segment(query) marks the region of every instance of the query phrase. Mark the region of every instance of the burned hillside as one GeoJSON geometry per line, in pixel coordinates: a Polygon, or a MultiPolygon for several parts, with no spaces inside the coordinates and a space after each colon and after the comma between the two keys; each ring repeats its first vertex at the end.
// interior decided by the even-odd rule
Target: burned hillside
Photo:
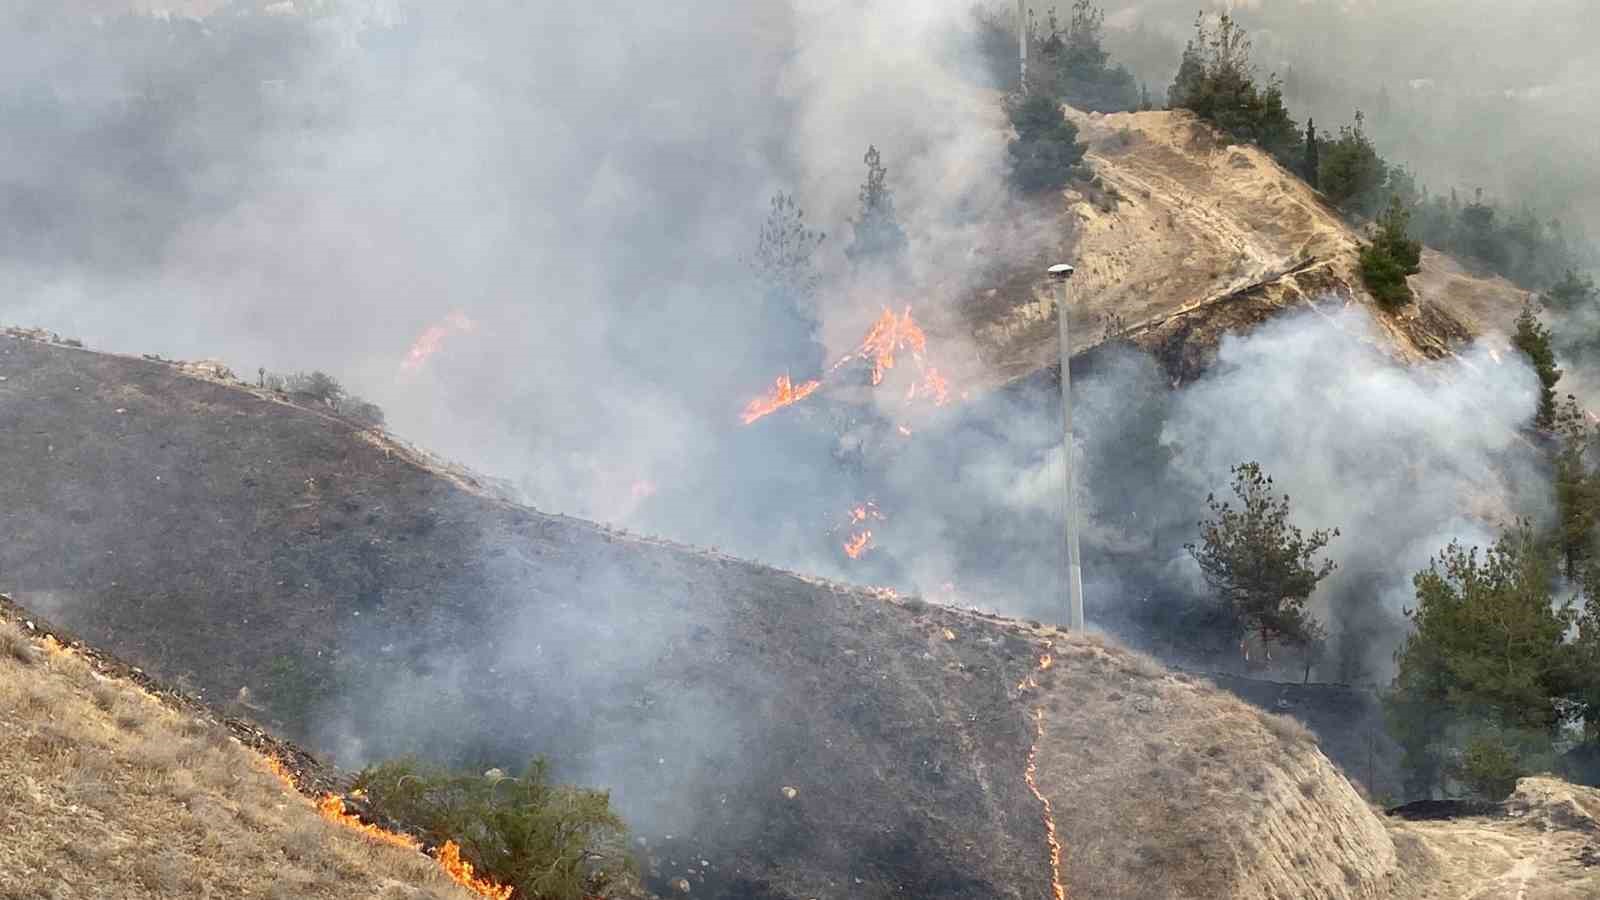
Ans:
{"type": "MultiPolygon", "coordinates": [[[[1214,790],[1179,786],[1207,777],[1252,810],[1251,790],[1342,809],[1338,815],[1286,815],[1284,830],[1262,834],[1261,852],[1313,821],[1344,829],[1363,888],[1340,885],[1330,896],[1365,896],[1384,876],[1387,840],[1364,806],[1310,742],[1211,688],[1173,679],[1135,656],[1030,627],[820,582],[515,506],[466,489],[344,422],[239,387],[193,378],[168,365],[6,337],[0,356],[6,540],[0,578],[21,602],[155,673],[190,684],[215,704],[237,704],[351,763],[407,751],[489,765],[548,753],[567,778],[605,786],[646,844],[658,878],[691,877],[698,896],[803,898],[848,889],[857,896],[1030,897],[1049,893],[1051,856],[1041,799],[1051,800],[1069,884],[1100,885],[1098,896],[1147,896],[1126,875],[1124,817],[1090,815],[1085,796],[1119,797],[1174,828],[1200,827],[1215,811],[1214,790]],[[1144,750],[1108,750],[1106,730],[1135,737],[1119,720],[1151,722],[1144,750]],[[1293,784],[1308,777],[1322,786],[1304,796],[1293,784]],[[1239,728],[1259,735],[1258,743],[1237,744],[1239,728]]],[[[1175,896],[1214,896],[1282,878],[1333,884],[1316,871],[1278,872],[1268,858],[1221,847],[1208,840],[1151,845],[1141,864],[1175,896]]]]}

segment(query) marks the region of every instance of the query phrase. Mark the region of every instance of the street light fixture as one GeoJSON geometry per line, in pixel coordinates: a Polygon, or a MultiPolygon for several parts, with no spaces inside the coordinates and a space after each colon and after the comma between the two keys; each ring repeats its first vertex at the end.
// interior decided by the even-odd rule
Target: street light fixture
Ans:
{"type": "Polygon", "coordinates": [[[1063,434],[1066,560],[1067,566],[1065,577],[1068,592],[1069,630],[1081,634],[1085,628],[1082,581],[1077,528],[1077,500],[1074,484],[1070,366],[1071,345],[1069,340],[1068,307],[1069,290],[1068,283],[1075,270],[1069,264],[1058,264],[1047,270],[1054,284],[1058,316],[1061,395],[1064,419],[1063,434]]]}

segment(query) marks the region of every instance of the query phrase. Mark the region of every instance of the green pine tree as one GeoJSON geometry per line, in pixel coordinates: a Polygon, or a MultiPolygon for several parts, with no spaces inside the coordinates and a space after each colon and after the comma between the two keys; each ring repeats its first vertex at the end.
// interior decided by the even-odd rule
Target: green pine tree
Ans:
{"type": "Polygon", "coordinates": [[[1406,277],[1420,272],[1421,243],[1409,236],[1409,212],[1397,195],[1393,196],[1385,213],[1378,221],[1373,242],[1362,247],[1359,258],[1361,275],[1368,290],[1383,306],[1391,308],[1402,306],[1414,298],[1406,277]]]}
{"type": "Polygon", "coordinates": [[[1565,637],[1577,618],[1570,605],[1553,602],[1554,559],[1525,522],[1503,535],[1485,554],[1453,542],[1414,579],[1418,607],[1408,612],[1414,629],[1397,655],[1398,673],[1385,705],[1411,775],[1413,793],[1432,791],[1449,774],[1491,796],[1514,782],[1516,776],[1548,763],[1556,730],[1570,715],[1558,700],[1570,687],[1571,653],[1565,637]]]}
{"type": "Polygon", "coordinates": [[[896,219],[892,192],[887,185],[887,169],[881,163],[881,157],[875,146],[870,146],[863,160],[867,166],[867,179],[859,190],[860,209],[857,218],[852,221],[854,232],[851,244],[845,248],[846,257],[856,263],[871,261],[892,261],[903,253],[907,245],[907,236],[896,219]]]}
{"type": "Polygon", "coordinates": [[[1308,535],[1290,523],[1290,497],[1277,495],[1271,480],[1254,461],[1232,467],[1233,492],[1240,505],[1237,509],[1211,495],[1206,502],[1214,517],[1200,523],[1200,543],[1185,545],[1226,612],[1237,622],[1240,639],[1255,633],[1269,651],[1274,642],[1287,642],[1303,648],[1313,647],[1324,635],[1322,627],[1307,612],[1304,606],[1318,584],[1336,568],[1331,559],[1318,563],[1315,558],[1339,533],[1337,529],[1313,531],[1308,535]]]}
{"type": "Polygon", "coordinates": [[[1058,103],[1048,96],[1033,94],[1010,106],[1010,118],[1019,136],[1007,146],[1011,161],[1011,183],[1025,194],[1060,189],[1073,177],[1086,152],[1087,146],[1077,141],[1077,129],[1064,115],[1058,103]]]}
{"type": "Polygon", "coordinates": [[[1541,383],[1541,392],[1534,425],[1542,431],[1551,431],[1556,423],[1555,386],[1559,381],[1563,372],[1555,366],[1555,355],[1551,345],[1551,332],[1539,320],[1534,311],[1532,304],[1528,302],[1517,319],[1513,343],[1528,359],[1535,369],[1541,383]]]}

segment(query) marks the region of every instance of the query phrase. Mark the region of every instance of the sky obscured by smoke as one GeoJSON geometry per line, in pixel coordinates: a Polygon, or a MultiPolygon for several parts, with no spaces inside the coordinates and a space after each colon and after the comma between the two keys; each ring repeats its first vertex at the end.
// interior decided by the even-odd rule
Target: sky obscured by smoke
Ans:
{"type": "MultiPolygon", "coordinates": [[[[917,420],[914,441],[883,434],[894,393],[844,392],[743,429],[738,411],[778,375],[849,352],[885,305],[913,302],[933,319],[968,287],[986,246],[1005,245],[1020,258],[1065,238],[1024,215],[1005,193],[1005,121],[963,34],[970,5],[903,1],[490,3],[368,6],[310,20],[260,14],[205,22],[89,21],[25,3],[0,6],[0,90],[8,138],[0,152],[0,321],[51,328],[102,349],[224,360],[242,374],[324,368],[385,409],[397,434],[518,485],[533,505],[644,529],[809,571],[922,589],[961,602],[1051,618],[1056,602],[1061,464],[1053,395],[990,397],[917,420]],[[818,298],[819,333],[806,335],[765,306],[746,264],[772,192],[789,189],[823,231],[822,268],[840,274],[868,143],[881,149],[911,246],[903,274],[836,282],[818,298]],[[879,548],[857,567],[840,557],[840,515],[872,495],[885,503],[879,548]],[[411,370],[402,365],[417,336],[460,315],[474,325],[443,332],[436,355],[411,370]]],[[[1288,488],[1307,527],[1340,525],[1341,592],[1375,577],[1390,619],[1414,569],[1450,537],[1482,533],[1461,514],[1463,497],[1490,496],[1488,519],[1521,511],[1503,482],[1529,465],[1513,431],[1532,409],[1531,374],[1468,352],[1464,362],[1406,372],[1384,365],[1362,344],[1363,321],[1306,317],[1226,345],[1218,372],[1150,412],[1154,426],[1141,433],[1125,398],[1161,392],[1151,360],[1119,359],[1080,385],[1085,459],[1119,461],[1091,482],[1088,538],[1155,575],[1102,565],[1090,584],[1103,597],[1194,580],[1180,544],[1233,463],[1257,458],[1288,488]],[[1141,470],[1130,461],[1136,441],[1152,467],[1170,453],[1172,471],[1141,470]]],[[[1260,3],[1249,10],[1262,62],[1305,52],[1306,68],[1332,77],[1342,60],[1371,81],[1430,79],[1451,96],[1586,83],[1586,56],[1555,66],[1534,39],[1578,6],[1567,3],[1504,42],[1502,71],[1465,71],[1503,35],[1467,13],[1479,4],[1378,5],[1326,15],[1320,5],[1260,3]],[[1455,54],[1416,54],[1411,39],[1351,24],[1426,12],[1458,24],[1455,54]]],[[[1156,48],[1170,36],[1172,67],[1193,17],[1192,4],[1112,5],[1112,25],[1156,48]]],[[[1512,128],[1502,149],[1460,138],[1471,159],[1511,155],[1512,128]]],[[[949,339],[929,351],[959,368],[972,349],[949,339]]],[[[1152,80],[1167,57],[1154,51],[1127,61],[1152,80]]],[[[1428,152],[1457,148],[1447,128],[1428,152]]]]}

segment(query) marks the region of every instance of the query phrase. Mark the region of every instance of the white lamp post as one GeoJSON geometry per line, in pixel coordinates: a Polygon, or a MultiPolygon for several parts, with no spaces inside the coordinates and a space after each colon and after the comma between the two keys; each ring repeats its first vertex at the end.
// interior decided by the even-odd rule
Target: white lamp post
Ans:
{"type": "Polygon", "coordinates": [[[1054,284],[1057,308],[1060,348],[1060,379],[1064,424],[1063,439],[1065,494],[1065,530],[1067,570],[1065,574],[1068,593],[1069,630],[1081,634],[1085,628],[1082,581],[1077,528],[1077,500],[1074,484],[1070,366],[1071,345],[1069,339],[1068,311],[1069,281],[1075,270],[1071,265],[1058,264],[1047,270],[1054,284]]]}

